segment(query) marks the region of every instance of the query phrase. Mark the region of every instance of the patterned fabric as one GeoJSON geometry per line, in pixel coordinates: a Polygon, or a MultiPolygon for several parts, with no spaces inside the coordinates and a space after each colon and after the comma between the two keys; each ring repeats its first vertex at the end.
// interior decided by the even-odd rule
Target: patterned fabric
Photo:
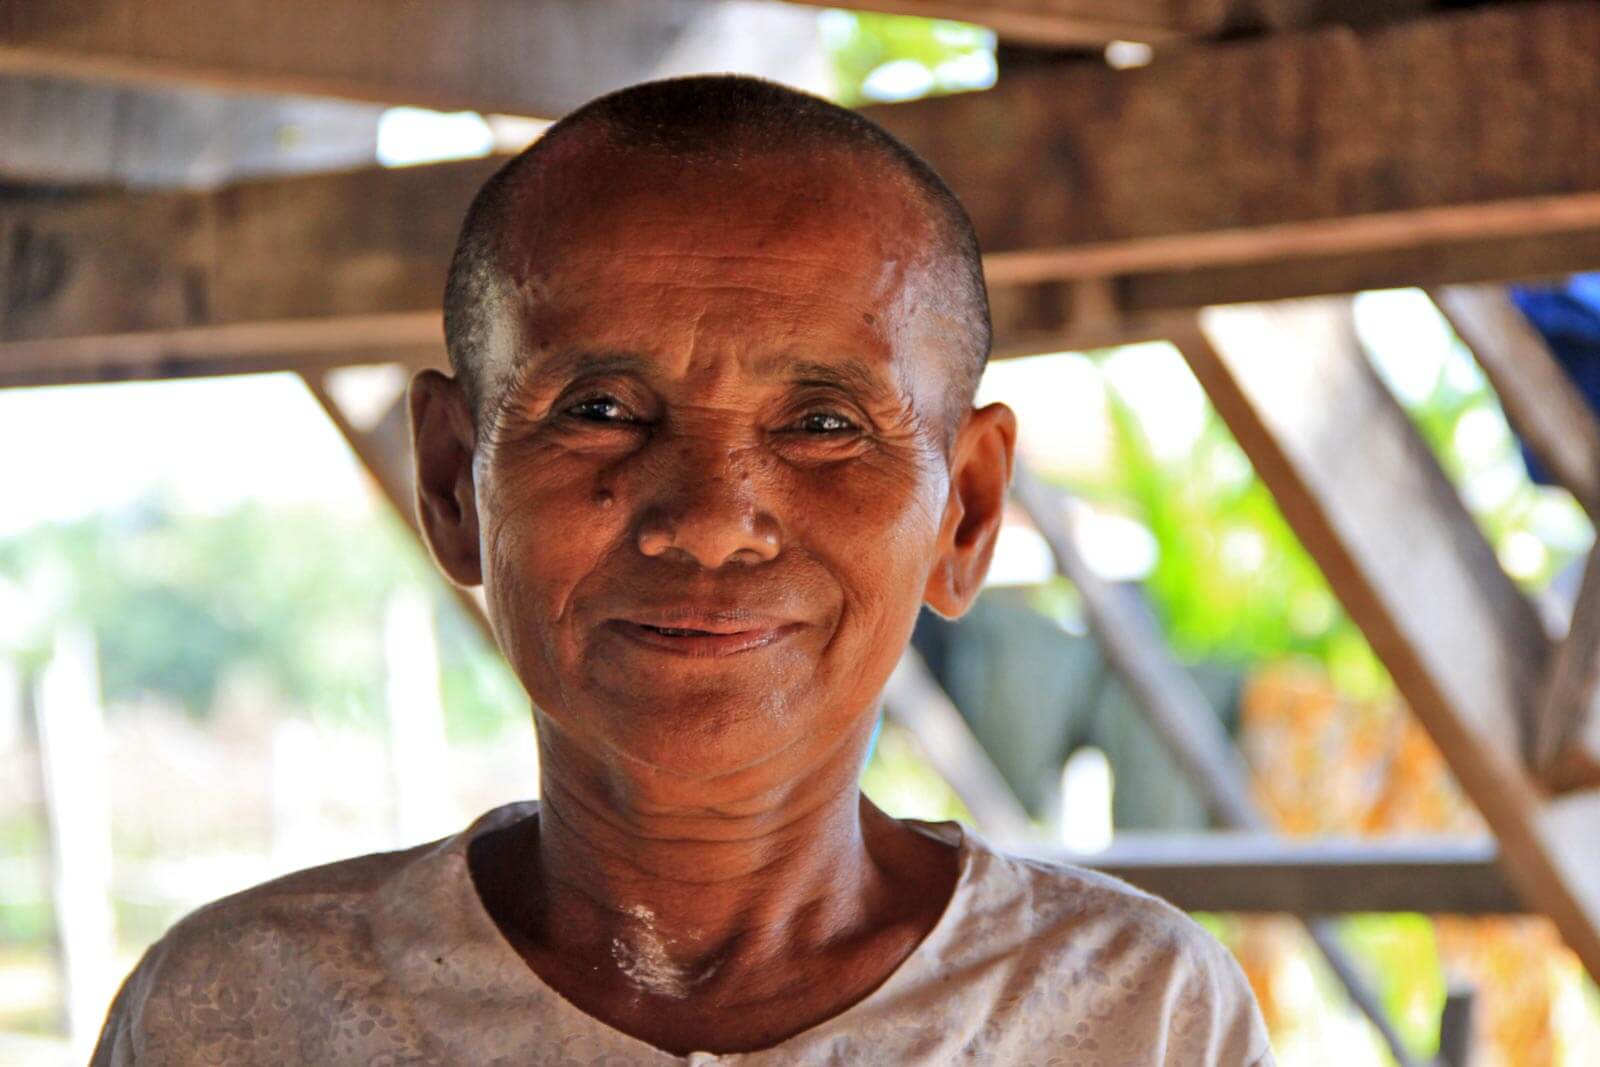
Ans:
{"type": "Polygon", "coordinates": [[[1111,877],[1077,868],[1008,856],[954,822],[908,824],[959,849],[961,870],[950,904],[930,934],[875,991],[839,1015],[771,1048],[745,1054],[672,1056],[581,1012],[540,980],[502,936],[476,894],[467,865],[467,845],[476,835],[537,815],[536,802],[496,808],[450,839],[400,852],[373,855],[299,872],[203,907],[174,926],[131,972],[111,1008],[93,1065],[175,1065],[424,1064],[589,1067],[692,1064],[787,1065],[985,1064],[1051,1067],[1272,1067],[1262,1019],[1240,969],[1224,948],[1182,912],[1111,877]]]}

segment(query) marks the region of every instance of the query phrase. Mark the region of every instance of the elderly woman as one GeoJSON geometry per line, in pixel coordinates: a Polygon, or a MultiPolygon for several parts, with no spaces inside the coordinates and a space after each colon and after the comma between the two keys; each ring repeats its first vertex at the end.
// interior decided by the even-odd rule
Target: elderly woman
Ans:
{"type": "Polygon", "coordinates": [[[494,810],[448,840],[300,872],[204,907],[178,924],[140,961],[111,1008],[96,1064],[1001,1064],[1270,1065],[1261,1019],[1237,965],[1183,913],[1109,877],[1000,853],[961,825],[892,819],[861,796],[857,784],[884,686],[922,605],[955,618],[979,592],[1001,522],[1016,428],[1008,408],[972,404],[990,342],[987,303],[975,238],[962,207],[922,160],[867,120],[824,101],[751,79],[718,76],[645,84],[599,99],[566,118],[485,185],[469,212],[446,286],[446,331],[454,377],[423,371],[410,389],[420,520],[438,565],[457,584],[483,585],[497,642],[534,701],[543,798],[494,810]]]}

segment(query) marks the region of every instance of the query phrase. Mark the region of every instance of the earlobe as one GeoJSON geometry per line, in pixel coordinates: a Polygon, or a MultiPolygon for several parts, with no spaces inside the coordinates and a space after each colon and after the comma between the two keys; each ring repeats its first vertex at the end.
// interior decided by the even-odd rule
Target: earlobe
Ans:
{"type": "Polygon", "coordinates": [[[423,538],[440,569],[455,583],[465,586],[481,585],[482,577],[477,508],[473,471],[475,431],[468,401],[457,380],[431,368],[414,375],[408,393],[416,480],[416,514],[423,538]]]}
{"type": "Polygon", "coordinates": [[[926,604],[943,618],[954,619],[965,613],[983,585],[1002,523],[1012,470],[1016,433],[1015,414],[1003,404],[992,404],[972,412],[961,429],[952,452],[951,497],[939,537],[938,556],[930,572],[924,595],[926,604]]]}

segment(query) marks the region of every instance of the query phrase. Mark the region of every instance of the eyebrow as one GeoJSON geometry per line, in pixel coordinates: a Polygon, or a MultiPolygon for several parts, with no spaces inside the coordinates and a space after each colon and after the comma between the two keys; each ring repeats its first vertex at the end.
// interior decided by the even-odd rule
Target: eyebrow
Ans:
{"type": "Polygon", "coordinates": [[[624,350],[598,350],[580,347],[567,347],[557,351],[543,360],[531,360],[532,370],[537,376],[553,380],[570,378],[579,374],[629,372],[647,375],[651,369],[650,361],[637,353],[624,350]]]}
{"type": "MultiPolygon", "coordinates": [[[[877,371],[860,359],[850,357],[834,362],[805,359],[789,359],[779,354],[761,359],[756,368],[757,376],[766,380],[783,380],[795,385],[831,387],[872,400],[886,399],[893,391],[877,371]]],[[[654,366],[651,361],[635,352],[621,349],[595,349],[574,346],[559,349],[543,360],[532,360],[526,367],[531,375],[552,382],[564,381],[582,374],[635,373],[645,377],[653,377],[654,366]]]]}
{"type": "Polygon", "coordinates": [[[768,379],[781,378],[798,385],[821,385],[864,396],[868,399],[879,399],[888,395],[891,391],[881,375],[859,359],[847,358],[837,362],[824,362],[812,360],[791,360],[775,357],[762,362],[758,370],[761,376],[768,379]]]}

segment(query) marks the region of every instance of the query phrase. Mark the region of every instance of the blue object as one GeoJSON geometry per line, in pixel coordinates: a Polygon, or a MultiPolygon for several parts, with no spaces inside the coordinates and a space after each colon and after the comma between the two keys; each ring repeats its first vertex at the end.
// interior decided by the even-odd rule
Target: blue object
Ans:
{"type": "MultiPolygon", "coordinates": [[[[1558,285],[1508,287],[1510,299],[1543,338],[1557,361],[1567,372],[1592,410],[1600,414],[1600,273],[1577,274],[1558,285]]],[[[1553,485],[1554,481],[1538,463],[1524,442],[1518,440],[1531,480],[1540,485],[1553,485]]]]}

